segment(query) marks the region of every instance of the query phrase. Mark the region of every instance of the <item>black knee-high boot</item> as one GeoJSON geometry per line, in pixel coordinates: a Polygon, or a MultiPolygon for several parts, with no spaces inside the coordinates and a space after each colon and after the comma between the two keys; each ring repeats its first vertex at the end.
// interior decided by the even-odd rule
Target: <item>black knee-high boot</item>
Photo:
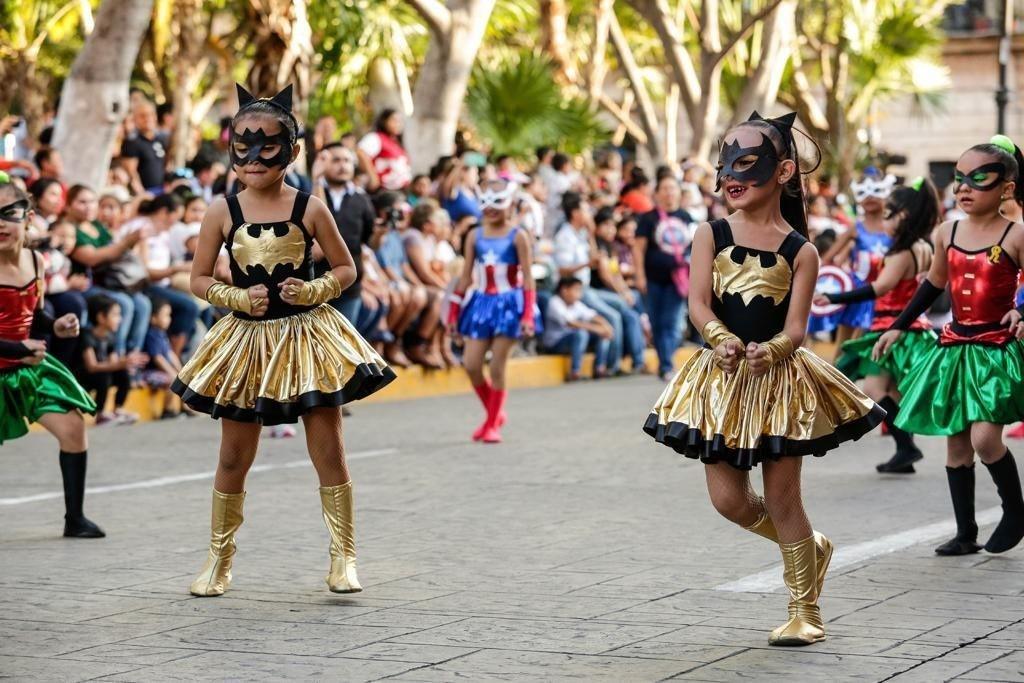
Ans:
{"type": "Polygon", "coordinates": [[[1002,502],[1002,518],[992,535],[985,545],[985,550],[992,553],[1002,553],[1016,546],[1024,537],[1024,498],[1016,463],[1008,449],[1006,453],[1000,460],[986,466],[996,486],[1002,502]]]}
{"type": "Polygon", "coordinates": [[[935,549],[936,554],[945,556],[962,555],[977,553],[981,548],[976,542],[978,529],[975,519],[974,492],[975,486],[975,474],[974,465],[955,468],[946,467],[948,481],[957,527],[957,533],[955,537],[935,549]]]}
{"type": "Polygon", "coordinates": [[[105,533],[95,524],[86,518],[83,513],[83,503],[85,488],[87,452],[71,453],[60,451],[60,466],[62,474],[66,508],[64,536],[79,538],[100,538],[105,537],[105,533]]]}
{"type": "Polygon", "coordinates": [[[885,423],[897,446],[896,452],[889,461],[876,465],[876,470],[881,473],[900,473],[907,474],[916,472],[912,464],[923,458],[921,451],[917,448],[912,435],[895,425],[895,419],[899,411],[899,406],[891,397],[887,396],[877,403],[886,411],[885,423]]]}

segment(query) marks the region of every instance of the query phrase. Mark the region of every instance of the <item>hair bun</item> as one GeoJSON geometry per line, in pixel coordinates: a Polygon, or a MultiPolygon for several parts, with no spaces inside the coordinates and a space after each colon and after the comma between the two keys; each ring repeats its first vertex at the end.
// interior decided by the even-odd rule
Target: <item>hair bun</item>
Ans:
{"type": "Polygon", "coordinates": [[[1005,135],[998,134],[991,137],[989,141],[992,144],[1004,150],[1008,153],[1012,155],[1016,153],[1018,148],[1011,138],[1005,135]]]}

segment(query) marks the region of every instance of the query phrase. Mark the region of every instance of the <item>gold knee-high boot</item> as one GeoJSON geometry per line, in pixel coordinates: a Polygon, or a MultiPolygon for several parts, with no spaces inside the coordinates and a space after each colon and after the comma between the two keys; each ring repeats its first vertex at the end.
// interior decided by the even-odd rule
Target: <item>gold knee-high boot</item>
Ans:
{"type": "MultiPolygon", "coordinates": [[[[817,588],[819,596],[822,591],[827,570],[834,551],[834,547],[830,540],[819,532],[813,531],[814,538],[817,551],[817,588]]],[[[755,523],[744,528],[749,531],[779,544],[777,531],[767,511],[763,498],[758,498],[759,515],[755,523]]]]}
{"type": "Polygon", "coordinates": [[[799,542],[779,544],[783,559],[785,583],[790,593],[790,618],[787,623],[773,631],[769,638],[769,644],[779,646],[797,646],[808,645],[825,639],[825,631],[818,604],[817,575],[817,552],[815,538],[811,536],[799,542]]]}
{"type": "Polygon", "coordinates": [[[201,572],[190,586],[190,594],[201,597],[221,596],[228,588],[232,577],[231,572],[232,562],[236,547],[234,536],[243,521],[242,510],[245,493],[225,494],[214,490],[212,500],[211,539],[207,560],[201,572]]]}
{"type": "Polygon", "coordinates": [[[330,591],[337,593],[350,593],[362,591],[356,572],[356,557],[354,535],[354,507],[352,493],[352,481],[341,485],[319,488],[325,522],[331,536],[330,553],[331,560],[330,571],[326,578],[330,591]]]}

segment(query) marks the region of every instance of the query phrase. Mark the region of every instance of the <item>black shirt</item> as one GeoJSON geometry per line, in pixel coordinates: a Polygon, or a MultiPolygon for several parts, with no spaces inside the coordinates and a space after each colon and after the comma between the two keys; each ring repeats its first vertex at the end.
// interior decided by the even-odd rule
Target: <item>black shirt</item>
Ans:
{"type": "Polygon", "coordinates": [[[138,133],[135,136],[124,141],[121,152],[123,156],[138,159],[138,173],[143,187],[147,189],[162,187],[165,175],[166,140],[159,132],[152,138],[147,138],[138,133]]]}
{"type": "MultiPolygon", "coordinates": [[[[355,188],[348,190],[341,200],[340,206],[336,206],[329,190],[325,189],[325,201],[338,227],[339,233],[351,253],[356,269],[356,281],[341,294],[340,300],[349,300],[360,295],[361,291],[360,283],[363,275],[363,268],[361,256],[363,244],[368,243],[373,233],[376,215],[371,201],[365,193],[355,188]]],[[[327,258],[316,262],[314,266],[317,276],[324,275],[330,268],[327,258]]]]}
{"type": "Polygon", "coordinates": [[[75,359],[75,375],[81,377],[89,374],[85,367],[84,354],[87,349],[92,349],[95,355],[96,361],[102,363],[109,359],[114,347],[114,334],[105,337],[98,334],[90,327],[83,330],[78,341],[78,352],[75,359]]]}
{"type": "Polygon", "coordinates": [[[693,234],[686,229],[685,235],[681,233],[682,229],[687,228],[693,221],[692,217],[682,208],[663,215],[657,208],[640,216],[637,223],[637,237],[646,238],[647,242],[643,265],[647,279],[660,284],[672,284],[672,272],[680,266],[678,251],[684,254],[688,251],[693,234]]]}

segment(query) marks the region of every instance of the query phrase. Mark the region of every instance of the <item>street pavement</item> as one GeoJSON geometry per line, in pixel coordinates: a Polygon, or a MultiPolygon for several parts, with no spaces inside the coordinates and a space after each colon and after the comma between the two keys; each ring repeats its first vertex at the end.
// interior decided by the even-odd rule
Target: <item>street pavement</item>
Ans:
{"type": "MultiPolygon", "coordinates": [[[[1024,547],[1000,556],[936,557],[931,550],[951,528],[940,438],[923,440],[926,457],[913,477],[879,476],[873,466],[890,455],[891,441],[875,433],[804,465],[804,493],[813,524],[832,538],[839,549],[821,601],[829,638],[803,650],[769,648],[766,635],[787,616],[778,549],[718,517],[707,501],[701,465],[656,444],[639,429],[661,388],[655,379],[639,378],[512,392],[504,445],[479,446],[467,439],[481,415],[474,396],[355,406],[345,428],[357,505],[360,594],[342,597],[326,591],[328,537],[303,439],[264,440],[249,486],[231,590],[222,598],[189,597],[188,584],[204,562],[219,430],[215,421],[203,418],[92,430],[87,513],[109,533],[102,541],[61,539],[62,507],[55,443],[36,433],[0,447],[0,676],[20,680],[168,681],[177,680],[486,681],[490,680],[737,681],[1024,681],[1024,547]]],[[[979,465],[977,495],[984,540],[998,514],[994,486],[979,465]]]]}

